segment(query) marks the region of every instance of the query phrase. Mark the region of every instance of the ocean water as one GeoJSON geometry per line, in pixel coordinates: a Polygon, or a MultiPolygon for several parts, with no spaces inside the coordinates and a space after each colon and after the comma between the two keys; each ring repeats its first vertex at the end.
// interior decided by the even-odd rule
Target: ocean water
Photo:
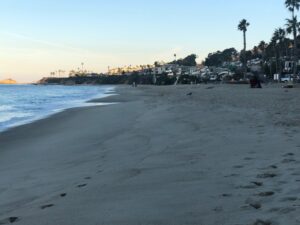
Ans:
{"type": "Polygon", "coordinates": [[[114,87],[110,86],[59,86],[53,85],[49,86],[29,85],[0,85],[0,131],[3,131],[9,128],[31,122],[35,120],[43,118],[50,115],[68,108],[95,105],[94,103],[87,103],[85,102],[91,99],[105,97],[114,93],[114,87]]]}

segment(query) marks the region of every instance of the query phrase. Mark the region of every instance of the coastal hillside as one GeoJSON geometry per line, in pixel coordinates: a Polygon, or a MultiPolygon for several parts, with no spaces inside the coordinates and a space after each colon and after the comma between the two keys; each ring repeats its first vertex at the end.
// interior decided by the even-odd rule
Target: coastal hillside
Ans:
{"type": "Polygon", "coordinates": [[[46,77],[37,82],[37,84],[48,85],[92,85],[111,84],[127,84],[130,82],[128,76],[98,76],[92,77],[82,76],[77,76],[79,77],[58,78],[46,77]]]}
{"type": "MultiPolygon", "coordinates": [[[[37,82],[37,84],[46,85],[107,85],[130,84],[134,84],[132,83],[139,84],[148,85],[153,84],[153,76],[151,75],[143,75],[131,74],[133,75],[129,75],[107,76],[106,75],[100,76],[79,76],[64,78],[58,78],[48,77],[44,78],[37,82]]],[[[175,78],[174,77],[170,77],[165,74],[163,74],[159,76],[156,76],[156,80],[155,84],[158,85],[170,85],[174,84],[175,80],[175,78]]]]}
{"type": "Polygon", "coordinates": [[[199,83],[203,81],[196,76],[186,75],[181,75],[177,81],[175,76],[169,76],[165,73],[155,76],[147,74],[138,74],[134,73],[130,75],[110,75],[88,76],[77,76],[64,78],[46,77],[37,82],[37,84],[44,85],[109,85],[128,84],[130,85],[134,83],[138,85],[172,85],[176,83],[179,84],[184,84],[199,83]]]}
{"type": "Polygon", "coordinates": [[[17,82],[15,80],[11,79],[6,79],[4,80],[0,80],[0,84],[17,84],[17,82]]]}

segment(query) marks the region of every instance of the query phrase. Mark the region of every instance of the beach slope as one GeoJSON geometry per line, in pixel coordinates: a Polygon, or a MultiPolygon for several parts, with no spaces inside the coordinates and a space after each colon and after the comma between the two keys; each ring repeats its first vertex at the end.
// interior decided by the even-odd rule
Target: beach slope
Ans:
{"type": "Polygon", "coordinates": [[[0,224],[40,225],[47,224],[73,225],[92,224],[119,225],[162,224],[169,225],[198,224],[209,225],[300,224],[300,148],[299,131],[300,121],[299,88],[287,91],[277,87],[269,86],[262,89],[250,89],[246,86],[217,85],[213,86],[201,85],[200,86],[142,87],[117,87],[119,95],[97,100],[99,102],[116,102],[120,104],[71,109],[42,120],[0,133],[0,224]]]}

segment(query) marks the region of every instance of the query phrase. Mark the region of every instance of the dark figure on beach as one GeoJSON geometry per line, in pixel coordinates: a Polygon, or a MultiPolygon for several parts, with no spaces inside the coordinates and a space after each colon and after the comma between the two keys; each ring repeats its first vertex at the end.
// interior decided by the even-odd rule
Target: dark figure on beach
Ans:
{"type": "Polygon", "coordinates": [[[262,88],[260,79],[258,77],[257,82],[257,87],[255,88],[262,88]]]}
{"type": "Polygon", "coordinates": [[[261,82],[258,75],[256,73],[254,76],[250,78],[250,87],[253,88],[262,88],[261,83],[261,82]]]}

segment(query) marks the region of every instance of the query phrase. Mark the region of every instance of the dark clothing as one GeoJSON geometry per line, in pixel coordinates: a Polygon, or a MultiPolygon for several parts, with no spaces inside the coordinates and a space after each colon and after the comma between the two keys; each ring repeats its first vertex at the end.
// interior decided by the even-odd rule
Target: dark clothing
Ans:
{"type": "Polygon", "coordinates": [[[261,83],[258,77],[256,76],[255,76],[251,78],[250,81],[250,87],[253,88],[262,88],[261,83]]]}

